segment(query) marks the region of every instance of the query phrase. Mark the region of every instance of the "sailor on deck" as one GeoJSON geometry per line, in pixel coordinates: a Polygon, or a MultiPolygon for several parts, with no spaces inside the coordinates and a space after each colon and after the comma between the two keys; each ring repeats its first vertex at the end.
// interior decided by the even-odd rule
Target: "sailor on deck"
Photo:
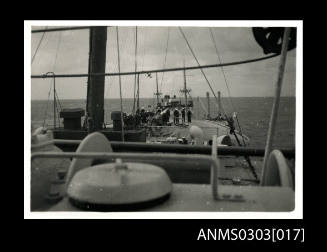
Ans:
{"type": "Polygon", "coordinates": [[[182,122],[184,125],[185,121],[185,108],[183,108],[181,112],[182,116],[182,122]]]}
{"type": "Polygon", "coordinates": [[[226,116],[228,125],[230,129],[230,134],[234,134],[235,129],[233,117],[232,116],[230,117],[226,116]]]}
{"type": "Polygon", "coordinates": [[[189,123],[191,123],[191,119],[192,113],[190,109],[187,111],[188,124],[189,123]]]}
{"type": "Polygon", "coordinates": [[[170,111],[168,107],[166,111],[167,119],[167,123],[169,123],[170,117],[170,111]]]}
{"type": "Polygon", "coordinates": [[[142,123],[146,123],[146,116],[144,107],[142,107],[140,114],[142,123]]]}
{"type": "Polygon", "coordinates": [[[177,125],[179,124],[179,112],[177,108],[175,108],[174,113],[174,124],[177,125]]]}

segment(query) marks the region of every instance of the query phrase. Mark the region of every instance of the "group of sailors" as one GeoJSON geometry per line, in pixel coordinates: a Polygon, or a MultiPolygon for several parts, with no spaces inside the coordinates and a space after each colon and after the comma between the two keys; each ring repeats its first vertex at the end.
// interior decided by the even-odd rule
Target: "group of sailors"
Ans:
{"type": "Polygon", "coordinates": [[[140,111],[138,108],[136,111],[136,116],[139,116],[142,124],[146,124],[148,120],[149,117],[154,115],[155,114],[151,111],[145,110],[143,106],[140,111]]]}
{"type": "Polygon", "coordinates": [[[189,108],[186,113],[185,108],[183,108],[180,110],[179,111],[176,107],[173,114],[174,116],[174,123],[175,125],[179,125],[179,120],[180,114],[182,119],[182,124],[186,123],[185,122],[185,117],[187,114],[187,122],[190,123],[191,123],[192,112],[189,108]]]}
{"type": "Polygon", "coordinates": [[[178,108],[173,109],[168,107],[158,107],[155,111],[147,110],[143,107],[141,109],[136,111],[136,116],[137,114],[140,118],[142,124],[148,124],[146,123],[151,122],[156,121],[156,124],[168,125],[170,121],[171,111],[172,109],[173,111],[173,119],[174,125],[179,125],[180,121],[179,117],[181,117],[183,126],[186,122],[186,116],[187,118],[187,122],[191,124],[192,113],[191,109],[187,109],[187,113],[185,108],[178,109],[178,108]]]}

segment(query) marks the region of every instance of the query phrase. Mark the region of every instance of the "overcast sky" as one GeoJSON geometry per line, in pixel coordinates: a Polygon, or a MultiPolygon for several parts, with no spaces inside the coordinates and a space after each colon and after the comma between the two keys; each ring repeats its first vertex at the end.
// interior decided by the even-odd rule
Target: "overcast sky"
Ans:
{"type": "MultiPolygon", "coordinates": [[[[45,33],[44,37],[32,65],[32,74],[43,74],[50,71],[60,74],[66,74],[87,73],[88,68],[89,36],[89,30],[74,30],[70,31],[52,32],[45,33]]],[[[165,57],[167,39],[169,30],[168,50],[166,60],[166,68],[182,67],[185,60],[185,66],[197,66],[196,62],[189,50],[186,43],[177,27],[138,27],[138,41],[137,70],[147,70],[163,68],[165,57]]],[[[262,96],[273,96],[278,69],[279,56],[268,60],[253,63],[224,67],[227,82],[231,92],[231,96],[237,97],[262,96]]],[[[249,59],[265,56],[261,48],[254,39],[251,28],[238,28],[234,27],[226,28],[212,28],[222,63],[249,59]]],[[[218,63],[216,51],[208,27],[184,27],[183,30],[201,65],[218,63]]],[[[135,27],[119,27],[119,39],[121,66],[121,72],[134,71],[135,65],[135,27]]],[[[86,78],[56,78],[56,85],[59,99],[86,99],[86,78]]],[[[180,95],[178,90],[183,87],[183,72],[171,72],[167,73],[158,73],[159,88],[163,94],[180,95]]],[[[295,96],[295,59],[296,53],[293,49],[288,55],[282,91],[282,96],[295,96]]],[[[115,27],[109,27],[107,39],[106,72],[118,72],[116,31],[115,27]]],[[[186,71],[188,88],[192,89],[192,97],[204,96],[209,88],[200,70],[186,71]]],[[[31,79],[31,99],[47,99],[50,86],[52,79],[31,79]]],[[[216,93],[219,89],[224,97],[228,95],[221,68],[211,68],[204,70],[216,93]]],[[[140,97],[152,97],[156,87],[155,74],[151,74],[153,78],[149,78],[144,75],[140,75],[140,97]]],[[[105,98],[119,98],[118,77],[106,77],[105,98]]],[[[133,98],[134,76],[122,76],[122,94],[124,98],[133,98]]],[[[31,43],[31,55],[33,56],[43,33],[33,33],[31,43]]],[[[44,27],[32,27],[38,29],[44,27]]]]}

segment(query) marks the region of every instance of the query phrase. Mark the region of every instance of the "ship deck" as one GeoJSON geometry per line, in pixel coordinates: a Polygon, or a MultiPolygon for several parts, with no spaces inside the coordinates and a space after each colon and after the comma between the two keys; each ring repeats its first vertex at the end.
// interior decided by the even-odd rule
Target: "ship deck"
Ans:
{"type": "MultiPolygon", "coordinates": [[[[202,211],[209,212],[213,211],[217,212],[222,211],[249,211],[253,212],[267,211],[272,212],[279,211],[294,211],[294,192],[291,188],[275,187],[259,187],[261,188],[250,186],[236,186],[222,185],[218,187],[218,193],[221,195],[242,195],[242,200],[237,201],[225,200],[213,200],[212,198],[210,185],[178,184],[173,184],[173,190],[168,200],[159,205],[149,208],[143,209],[140,211],[151,211],[168,212],[187,211],[198,212],[202,211]]],[[[68,197],[66,197],[55,206],[45,209],[45,211],[82,211],[69,203],[68,197]]]]}
{"type": "MultiPolygon", "coordinates": [[[[183,125],[181,124],[178,126],[157,126],[149,127],[148,130],[151,135],[147,137],[147,142],[160,142],[165,140],[168,136],[180,138],[185,137],[189,141],[191,140],[189,132],[190,127],[194,125],[199,127],[203,130],[204,134],[204,141],[208,141],[211,140],[213,135],[221,136],[224,135],[229,135],[229,129],[224,122],[218,122],[206,120],[192,120],[192,123],[187,123],[183,125]]],[[[237,136],[241,139],[243,137],[236,131],[237,136]]],[[[232,138],[235,137],[231,135],[232,138]]]]}
{"type": "MultiPolygon", "coordinates": [[[[159,126],[148,128],[146,129],[147,135],[146,139],[148,143],[156,143],[160,144],[165,143],[168,137],[173,137],[180,138],[185,137],[190,142],[191,140],[189,130],[192,125],[195,125],[203,129],[204,135],[204,140],[207,141],[211,140],[213,135],[217,135],[220,136],[229,134],[229,128],[224,125],[223,122],[217,122],[206,120],[192,120],[192,123],[179,126],[159,126]],[[150,132],[152,136],[148,136],[150,132]]],[[[228,185],[232,184],[247,185],[256,185],[258,182],[254,176],[244,156],[221,156],[218,155],[221,161],[221,167],[219,176],[221,184],[228,185]]],[[[150,163],[157,165],[165,169],[172,178],[176,178],[175,182],[180,183],[190,182],[190,181],[198,183],[209,183],[210,171],[210,167],[201,167],[201,175],[190,168],[191,164],[182,163],[184,164],[173,165],[166,161],[167,162],[156,161],[158,162],[151,161],[150,163]],[[186,173],[189,180],[185,180],[186,173]],[[182,179],[179,174],[184,174],[182,179]]],[[[250,157],[251,163],[254,168],[256,175],[260,178],[263,159],[262,157],[250,157]]],[[[289,162],[290,166],[293,166],[292,162],[289,162]]],[[[149,163],[145,159],[144,163],[149,163]]],[[[129,160],[128,161],[133,162],[133,160],[129,160]]]]}
{"type": "MultiPolygon", "coordinates": [[[[165,143],[168,137],[173,137],[180,138],[185,137],[189,143],[191,139],[189,132],[190,127],[194,125],[199,127],[203,130],[204,136],[204,141],[207,142],[212,139],[213,135],[221,136],[224,135],[229,135],[229,129],[224,123],[226,122],[218,122],[206,120],[192,120],[192,122],[184,125],[176,126],[156,126],[146,130],[151,132],[151,136],[147,135],[147,142],[156,143],[165,143]]],[[[221,163],[222,167],[221,167],[219,176],[222,184],[229,184],[238,183],[244,185],[258,184],[247,162],[244,157],[226,156],[220,156],[221,163]]],[[[261,157],[255,157],[251,159],[251,163],[259,179],[260,177],[262,162],[263,161],[261,157]]],[[[230,135],[234,143],[237,144],[234,136],[230,135]]],[[[236,133],[240,141],[242,137],[239,133],[236,133]]]]}

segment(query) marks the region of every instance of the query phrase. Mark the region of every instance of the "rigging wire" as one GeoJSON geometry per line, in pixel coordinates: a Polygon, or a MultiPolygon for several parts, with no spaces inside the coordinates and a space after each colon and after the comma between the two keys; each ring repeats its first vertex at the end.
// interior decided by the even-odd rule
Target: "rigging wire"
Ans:
{"type": "MultiPolygon", "coordinates": [[[[91,76],[88,76],[87,80],[87,84],[86,93],[87,91],[86,98],[86,116],[84,122],[84,126],[87,127],[87,119],[90,112],[89,109],[89,102],[90,86],[91,76]]],[[[91,67],[92,49],[92,37],[93,29],[89,29],[89,38],[88,55],[88,74],[92,73],[91,72],[91,67]]]]}
{"type": "MultiPolygon", "coordinates": [[[[121,82],[121,77],[119,74],[119,81],[120,97],[121,114],[121,128],[122,126],[121,132],[122,138],[122,142],[124,142],[124,129],[123,112],[123,106],[122,99],[121,82]]],[[[120,62],[119,45],[119,35],[118,26],[116,26],[117,43],[117,49],[118,65],[118,70],[120,73],[120,62]]]]}
{"type": "MultiPolygon", "coordinates": [[[[146,45],[147,39],[146,32],[146,28],[144,28],[143,37],[143,48],[142,61],[142,65],[141,69],[143,72],[144,66],[144,62],[146,51],[146,45]]],[[[140,87],[140,83],[138,82],[137,95],[137,99],[139,105],[139,101],[140,87]]],[[[139,79],[138,80],[139,82],[139,79]]]]}
{"type": "MultiPolygon", "coordinates": [[[[135,73],[134,77],[134,85],[133,102],[133,114],[135,114],[135,110],[136,98],[136,92],[137,80],[137,76],[135,73]]],[[[137,25],[135,28],[135,72],[137,71],[137,25]]]]}
{"type": "MultiPolygon", "coordinates": [[[[107,40],[107,46],[108,48],[107,55],[111,55],[112,53],[112,58],[113,60],[107,63],[107,58],[106,61],[106,67],[108,67],[108,72],[112,67],[112,71],[118,71],[118,66],[117,68],[118,63],[114,62],[114,61],[117,51],[115,47],[116,46],[115,41],[116,40],[107,40]],[[110,52],[110,49],[112,49],[112,52],[110,52]],[[113,64],[110,64],[111,63],[113,64]]],[[[110,94],[109,91],[113,86],[113,90],[117,90],[115,88],[116,84],[116,80],[115,76],[106,76],[108,77],[108,81],[105,86],[106,93],[106,97],[109,99],[110,94]]],[[[114,36],[115,30],[110,29],[109,28],[108,33],[112,32],[112,36],[114,36]]],[[[107,120],[107,114],[105,113],[106,118],[104,119],[107,120]]],[[[108,104],[110,104],[110,101],[108,101],[108,104]]]]}
{"type": "MultiPolygon", "coordinates": [[[[251,163],[249,156],[244,156],[255,179],[258,179],[258,176],[252,164],[251,163]]],[[[216,52],[218,59],[218,63],[221,63],[220,57],[219,55],[218,48],[217,48],[211,28],[209,26],[209,29],[214,46],[215,46],[216,52]]],[[[230,90],[229,89],[223,68],[222,66],[222,71],[227,89],[229,94],[229,98],[232,105],[233,110],[236,111],[234,105],[231,100],[230,90]]],[[[243,144],[245,147],[246,145],[242,131],[237,115],[236,113],[235,116],[239,129],[240,134],[242,138],[243,144]]],[[[241,144],[238,139],[236,134],[235,131],[233,133],[239,145],[241,146],[241,144]]]]}
{"type": "MultiPolygon", "coordinates": [[[[58,107],[57,107],[55,102],[58,101],[61,110],[61,106],[58,95],[55,88],[54,87],[53,93],[54,91],[54,101],[55,111],[53,112],[57,112],[57,116],[55,113],[54,118],[54,120],[56,120],[56,116],[58,117],[59,127],[60,125],[60,121],[58,107]]],[[[56,65],[58,54],[60,47],[61,42],[62,34],[60,31],[59,34],[57,45],[56,51],[55,58],[53,66],[53,74],[54,74],[56,67],[56,65]]],[[[53,85],[55,85],[55,79],[54,77],[54,81],[53,85]]]]}
{"type": "MultiPolygon", "coordinates": [[[[107,121],[107,115],[106,111],[107,112],[105,108],[106,108],[106,105],[105,100],[107,99],[109,92],[112,81],[112,77],[111,79],[110,76],[106,76],[109,78],[105,78],[105,89],[104,94],[105,92],[104,99],[105,97],[104,104],[104,123],[106,127],[107,121]]],[[[107,40],[106,44],[106,48],[107,48],[109,47],[108,42],[109,44],[109,40],[107,40]]],[[[107,62],[107,56],[106,59],[106,68],[107,66],[109,70],[109,64],[107,64],[108,60],[107,62]]],[[[108,55],[108,53],[109,49],[107,49],[107,53],[106,55],[108,55]]],[[[109,32],[108,30],[107,28],[107,32],[109,32]]]]}
{"type": "MultiPolygon", "coordinates": [[[[235,111],[237,111],[231,99],[231,95],[230,90],[228,85],[226,76],[225,75],[224,69],[225,68],[221,67],[221,70],[224,78],[225,84],[226,85],[229,97],[229,100],[232,106],[232,109],[235,111]]],[[[211,27],[209,27],[210,34],[215,48],[218,60],[218,63],[221,64],[221,60],[219,52],[217,47],[216,44],[211,27]]],[[[242,137],[243,142],[244,146],[246,145],[245,142],[242,132],[242,131],[237,115],[235,115],[236,120],[239,128],[240,134],[242,137]]]]}
{"type": "Polygon", "coordinates": [[[268,56],[256,58],[254,59],[231,62],[219,64],[214,64],[198,66],[186,67],[169,68],[165,69],[159,69],[142,71],[132,72],[123,72],[117,73],[119,72],[107,73],[102,73],[80,74],[64,74],[50,75],[48,76],[44,74],[35,75],[31,75],[31,78],[55,78],[53,77],[60,78],[78,78],[92,76],[115,76],[122,75],[149,74],[157,72],[173,72],[187,70],[194,70],[199,69],[210,68],[226,66],[230,66],[243,64],[256,62],[272,58],[279,56],[279,54],[273,54],[268,56]]]}
{"type": "MultiPolygon", "coordinates": [[[[133,42],[133,34],[129,33],[122,32],[123,29],[120,29],[120,34],[121,34],[119,42],[119,51],[122,52],[134,52],[135,54],[135,45],[133,42]]],[[[122,81],[126,83],[127,82],[128,82],[128,84],[130,79],[132,83],[132,75],[131,78],[122,78],[122,81]]],[[[120,63],[121,62],[123,63],[120,65],[124,66],[124,59],[125,58],[121,57],[125,55],[123,54],[120,55],[120,63]]],[[[134,81],[136,81],[136,75],[134,75],[134,81]]],[[[135,72],[137,69],[137,65],[135,65],[135,72]]],[[[134,60],[136,61],[137,58],[135,56],[134,60]]],[[[130,59],[131,58],[126,59],[129,61],[130,59]]],[[[134,43],[136,41],[135,39],[134,43]]],[[[133,111],[134,110],[130,111],[133,112],[133,111]]]]}
{"type": "MultiPolygon", "coordinates": [[[[74,30],[90,29],[93,26],[78,26],[76,27],[62,27],[46,29],[40,29],[32,30],[31,33],[49,32],[63,31],[74,30]]],[[[110,27],[109,25],[108,27],[110,27]]]]}
{"type": "MultiPolygon", "coordinates": [[[[178,27],[188,46],[188,47],[196,61],[198,65],[199,67],[200,65],[200,64],[194,53],[194,52],[191,47],[181,27],[178,27]]],[[[206,81],[209,86],[209,89],[210,87],[212,94],[213,92],[213,95],[216,99],[217,101],[217,98],[213,89],[202,68],[200,68],[201,71],[206,81]]],[[[216,105],[218,106],[217,102],[216,105]]]]}
{"type": "MultiPolygon", "coordinates": [[[[200,65],[200,64],[198,60],[195,55],[195,54],[190,45],[186,37],[181,28],[180,26],[179,29],[183,36],[188,46],[188,47],[190,50],[198,65],[199,67],[200,65]]],[[[201,71],[210,88],[212,93],[216,100],[217,101],[218,101],[218,99],[215,94],[211,85],[204,72],[202,68],[200,68],[201,71]]],[[[224,115],[227,116],[227,115],[223,107],[221,107],[221,109],[224,115]]],[[[218,107],[218,103],[216,102],[215,105],[216,103],[217,109],[218,107]]]]}
{"type": "MultiPolygon", "coordinates": [[[[166,45],[165,56],[164,60],[163,69],[165,69],[166,65],[167,54],[168,50],[169,40],[170,31],[170,27],[168,27],[168,32],[166,45]]],[[[163,72],[161,80],[160,88],[160,92],[162,92],[162,88],[163,80],[165,72],[163,72]]]]}
{"type": "Polygon", "coordinates": [[[57,59],[60,46],[62,34],[63,33],[59,32],[59,36],[56,50],[55,59],[53,67],[54,70],[52,71],[55,72],[57,59]]]}
{"type": "Polygon", "coordinates": [[[144,64],[144,60],[146,48],[146,44],[147,38],[146,33],[146,29],[144,29],[143,36],[143,48],[142,61],[142,65],[141,70],[143,71],[144,64]]]}
{"type": "MultiPolygon", "coordinates": [[[[44,31],[40,40],[36,49],[32,58],[31,64],[33,64],[33,62],[40,46],[42,42],[45,35],[45,32],[46,31],[44,31]]],[[[45,30],[48,28],[46,26],[45,30]]]]}
{"type": "MultiPolygon", "coordinates": [[[[115,80],[114,76],[105,76],[109,78],[105,78],[105,98],[108,99],[109,99],[110,94],[109,90],[110,91],[113,86],[115,86],[115,80]]],[[[109,48],[110,50],[110,40],[107,40],[107,46],[108,48],[107,55],[110,55],[109,48]]],[[[117,67],[116,64],[112,64],[113,71],[116,71],[117,67]]],[[[106,68],[107,66],[109,71],[110,69],[110,64],[107,64],[107,58],[106,60],[106,68]]],[[[107,114],[105,109],[105,123],[107,123],[107,114]]],[[[112,54],[116,54],[115,53],[114,46],[112,46],[113,51],[112,54]]],[[[110,103],[109,100],[108,101],[108,103],[110,103]]],[[[110,32],[109,30],[108,32],[110,32]]],[[[114,55],[113,56],[114,59],[114,55]]],[[[113,31],[114,33],[114,30],[113,31]]]]}
{"type": "MultiPolygon", "coordinates": [[[[111,77],[109,76],[107,77],[108,81],[105,86],[105,95],[105,99],[107,99],[106,97],[108,97],[109,90],[112,84],[112,82],[113,82],[111,77]]],[[[107,116],[105,108],[104,111],[105,109],[104,117],[105,115],[104,122],[106,125],[107,121],[107,116]]],[[[105,105],[107,104],[105,102],[104,105],[106,107],[105,105]]]]}
{"type": "MultiPolygon", "coordinates": [[[[235,111],[236,111],[234,106],[230,98],[231,97],[231,93],[228,85],[226,75],[225,77],[225,72],[223,67],[221,67],[221,69],[223,76],[226,87],[228,92],[229,98],[230,104],[231,102],[232,107],[234,110],[235,111]]],[[[211,27],[209,27],[210,34],[216,51],[218,62],[220,64],[221,64],[221,60],[219,52],[217,47],[216,44],[213,34],[211,27]]]]}
{"type": "MultiPolygon", "coordinates": [[[[141,71],[143,71],[144,63],[145,54],[146,50],[146,43],[147,41],[146,30],[144,27],[143,32],[143,45],[142,62],[141,71]]],[[[140,73],[136,72],[137,73],[134,73],[138,75],[137,79],[138,83],[137,88],[137,94],[136,98],[137,100],[137,104],[139,104],[140,85],[140,73]]],[[[144,74],[147,74],[147,72],[144,72],[144,74]]]]}

